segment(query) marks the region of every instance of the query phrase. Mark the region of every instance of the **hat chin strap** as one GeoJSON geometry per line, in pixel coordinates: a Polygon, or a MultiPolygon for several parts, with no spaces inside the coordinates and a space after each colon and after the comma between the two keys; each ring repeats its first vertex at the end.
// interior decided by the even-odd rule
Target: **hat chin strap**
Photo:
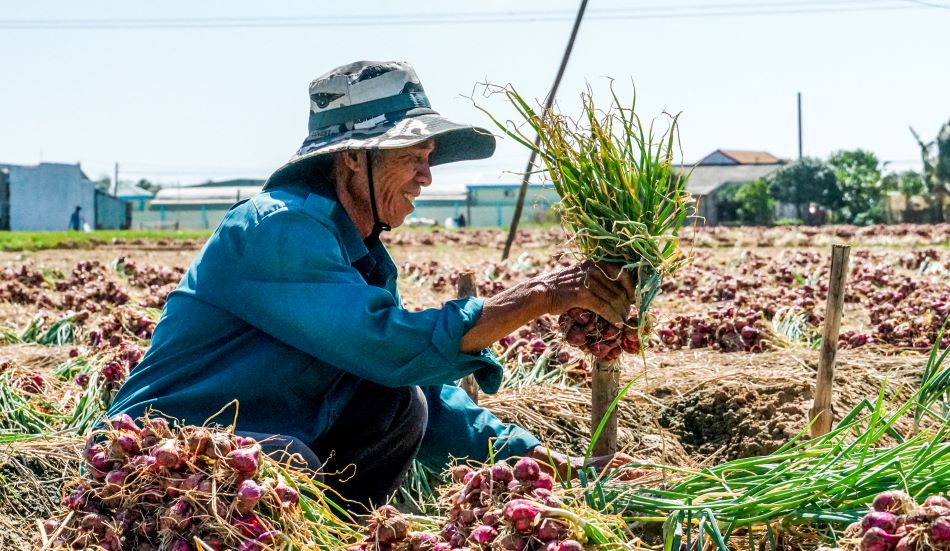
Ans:
{"type": "Polygon", "coordinates": [[[367,160],[367,172],[369,195],[374,223],[370,235],[363,241],[368,242],[379,238],[380,234],[384,231],[391,231],[392,227],[381,221],[378,214],[375,192],[375,186],[372,169],[373,161],[372,150],[366,150],[367,160]]]}

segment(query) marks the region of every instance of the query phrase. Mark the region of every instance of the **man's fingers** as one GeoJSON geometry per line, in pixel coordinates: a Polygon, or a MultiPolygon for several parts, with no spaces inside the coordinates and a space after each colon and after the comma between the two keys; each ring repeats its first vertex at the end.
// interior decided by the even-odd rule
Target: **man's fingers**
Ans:
{"type": "Polygon", "coordinates": [[[627,270],[623,270],[620,275],[619,280],[620,283],[624,289],[628,300],[632,305],[636,300],[637,294],[636,285],[632,274],[627,270]]]}
{"type": "Polygon", "coordinates": [[[623,324],[624,318],[615,308],[611,302],[601,299],[598,297],[591,297],[594,299],[589,308],[590,309],[613,325],[618,327],[623,324]]]}
{"type": "Polygon", "coordinates": [[[597,288],[599,297],[611,303],[613,309],[615,310],[622,321],[626,319],[631,302],[628,297],[626,292],[622,287],[618,287],[617,282],[609,279],[603,273],[598,273],[590,278],[591,289],[597,288]]]}
{"type": "Polygon", "coordinates": [[[623,297],[630,304],[634,303],[636,296],[636,290],[631,276],[629,272],[625,270],[618,270],[617,273],[607,273],[595,268],[596,276],[592,275],[600,280],[606,285],[612,289],[613,294],[623,297]]]}

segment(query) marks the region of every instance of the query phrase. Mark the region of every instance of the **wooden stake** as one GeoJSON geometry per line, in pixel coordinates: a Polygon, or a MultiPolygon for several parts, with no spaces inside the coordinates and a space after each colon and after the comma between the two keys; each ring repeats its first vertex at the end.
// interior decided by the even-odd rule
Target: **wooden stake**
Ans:
{"type": "MultiPolygon", "coordinates": [[[[477,296],[477,286],[475,280],[475,272],[471,271],[465,271],[460,273],[457,287],[457,294],[458,298],[472,297],[477,296]]],[[[460,387],[463,388],[476,405],[478,401],[479,388],[475,380],[473,375],[467,375],[460,383],[460,387]]]]}
{"type": "Polygon", "coordinates": [[[827,433],[832,429],[833,415],[831,408],[835,358],[837,350],[839,333],[848,269],[848,262],[850,247],[845,245],[833,245],[832,260],[824,323],[815,390],[814,404],[810,412],[810,418],[815,420],[811,428],[811,434],[813,438],[827,433]]]}
{"type": "MultiPolygon", "coordinates": [[[[618,360],[610,361],[596,358],[593,367],[591,384],[592,392],[592,403],[591,434],[592,438],[599,425],[619,391],[620,364],[618,360]]],[[[617,450],[617,413],[615,409],[611,414],[593,449],[593,454],[597,456],[614,454],[617,450]]]]}

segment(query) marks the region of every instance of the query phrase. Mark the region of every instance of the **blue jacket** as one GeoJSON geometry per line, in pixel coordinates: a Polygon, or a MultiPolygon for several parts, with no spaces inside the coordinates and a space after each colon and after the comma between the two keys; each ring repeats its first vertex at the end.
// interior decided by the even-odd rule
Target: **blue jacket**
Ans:
{"type": "MultiPolygon", "coordinates": [[[[496,457],[522,455],[540,442],[516,425],[504,424],[488,411],[475,405],[454,382],[473,372],[483,391],[494,393],[501,383],[502,368],[487,348],[475,356],[459,352],[461,337],[480,317],[483,301],[477,298],[453,300],[440,307],[413,313],[403,309],[396,285],[397,270],[384,246],[377,239],[367,246],[329,187],[293,182],[258,195],[232,208],[194,261],[176,290],[170,294],[148,351],[116,396],[108,414],[127,413],[136,418],[150,408],[190,424],[203,424],[233,400],[238,400],[237,430],[294,436],[306,443],[315,441],[335,420],[362,378],[390,387],[421,385],[428,400],[429,422],[418,459],[435,468],[443,467],[449,456],[486,460],[492,444],[496,457]]],[[[235,416],[233,406],[212,420],[227,426],[235,416]]]]}

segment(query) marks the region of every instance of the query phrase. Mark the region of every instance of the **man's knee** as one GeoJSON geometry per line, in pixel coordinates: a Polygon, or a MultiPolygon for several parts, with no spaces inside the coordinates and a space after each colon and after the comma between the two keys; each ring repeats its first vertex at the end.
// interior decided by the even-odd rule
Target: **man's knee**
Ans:
{"type": "Polygon", "coordinates": [[[313,450],[302,441],[292,436],[285,435],[244,432],[238,432],[238,435],[254,437],[260,444],[263,452],[275,460],[282,463],[289,461],[294,465],[316,471],[320,470],[321,462],[313,450]]]}
{"type": "Polygon", "coordinates": [[[416,386],[405,388],[407,394],[405,414],[401,417],[404,421],[403,425],[407,436],[411,434],[415,441],[420,442],[425,433],[428,420],[428,406],[426,398],[420,387],[416,386]]]}

